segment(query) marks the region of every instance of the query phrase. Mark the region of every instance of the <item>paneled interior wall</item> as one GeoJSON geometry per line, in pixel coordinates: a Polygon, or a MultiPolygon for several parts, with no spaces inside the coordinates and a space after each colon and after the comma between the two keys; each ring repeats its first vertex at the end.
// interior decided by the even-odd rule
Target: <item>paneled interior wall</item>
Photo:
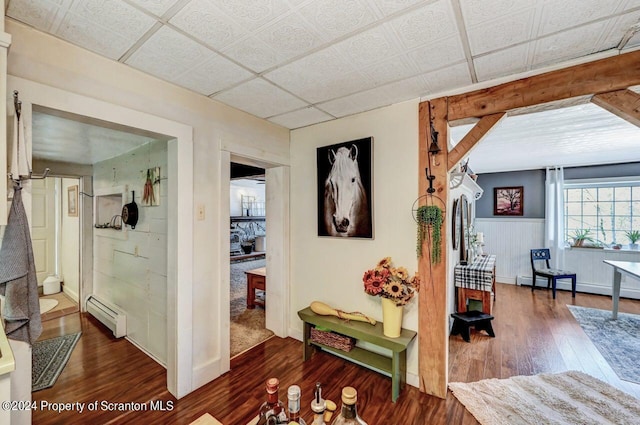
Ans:
{"type": "Polygon", "coordinates": [[[106,193],[110,187],[117,191],[124,189],[124,203],[131,203],[131,191],[135,191],[135,201],[138,206],[139,220],[134,230],[127,226],[123,232],[111,229],[94,229],[94,292],[100,298],[123,310],[127,316],[127,337],[162,364],[166,364],[167,356],[167,189],[167,142],[156,141],[120,156],[94,165],[94,193],[106,193]],[[160,206],[142,206],[142,198],[147,169],[159,166],[161,179],[160,188],[160,206]]]}

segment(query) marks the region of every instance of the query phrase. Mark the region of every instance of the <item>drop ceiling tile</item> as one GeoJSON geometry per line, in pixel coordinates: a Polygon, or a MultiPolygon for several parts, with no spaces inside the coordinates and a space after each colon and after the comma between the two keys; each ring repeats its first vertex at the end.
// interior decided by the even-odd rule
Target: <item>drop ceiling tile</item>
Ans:
{"type": "Polygon", "coordinates": [[[279,53],[271,49],[263,42],[252,36],[241,40],[228,47],[223,50],[224,54],[240,63],[255,72],[262,72],[277,65],[281,61],[279,53]]]}
{"type": "Polygon", "coordinates": [[[282,0],[210,0],[214,5],[225,13],[237,23],[247,30],[252,31],[262,26],[289,11],[290,7],[282,0]]]}
{"type": "Polygon", "coordinates": [[[53,23],[60,6],[61,1],[33,0],[24,0],[18,1],[14,0],[9,2],[8,7],[6,11],[6,15],[21,22],[25,23],[43,31],[49,31],[53,23]]]}
{"type": "Polygon", "coordinates": [[[473,26],[495,20],[497,18],[509,15],[531,7],[540,2],[533,2],[529,0],[460,0],[461,8],[464,20],[467,26],[473,26]]]}
{"type": "Polygon", "coordinates": [[[287,89],[303,97],[300,92],[310,89],[315,89],[315,86],[323,86],[329,81],[335,80],[339,79],[342,75],[353,72],[355,70],[351,63],[339,54],[338,50],[330,47],[283,66],[265,74],[266,78],[287,89]]]}
{"type": "Polygon", "coordinates": [[[424,74],[409,78],[384,86],[388,94],[388,104],[396,103],[412,99],[418,98],[429,92],[431,84],[428,81],[424,74]]]}
{"type": "Polygon", "coordinates": [[[177,84],[190,89],[207,96],[220,91],[244,80],[251,78],[254,74],[248,71],[219,55],[211,52],[211,58],[205,62],[200,64],[194,68],[189,70],[172,80],[177,84]]]}
{"type": "Polygon", "coordinates": [[[382,16],[388,16],[408,8],[416,4],[421,2],[423,0],[369,0],[370,4],[371,4],[378,10],[379,10],[382,16]]]}
{"type": "Polygon", "coordinates": [[[299,13],[309,22],[313,24],[318,32],[325,35],[326,41],[331,40],[361,28],[375,21],[376,17],[373,11],[364,0],[319,0],[310,2],[299,9],[299,13]]]}
{"type": "Polygon", "coordinates": [[[501,50],[493,53],[478,57],[473,59],[477,77],[479,81],[485,81],[509,75],[527,71],[529,67],[529,51],[533,49],[534,43],[532,42],[501,50]]]}
{"type": "Polygon", "coordinates": [[[334,45],[334,48],[351,61],[355,67],[362,67],[374,63],[387,60],[388,58],[397,54],[399,49],[393,33],[389,31],[386,26],[381,25],[348,38],[334,45]]]}
{"type": "Polygon", "coordinates": [[[146,14],[123,2],[96,0],[84,0],[80,2],[74,2],[70,9],[72,11],[86,19],[105,28],[126,39],[131,41],[132,44],[152,27],[157,21],[146,14]]]}
{"type": "Polygon", "coordinates": [[[291,112],[273,117],[269,118],[269,120],[275,123],[291,129],[299,128],[333,119],[331,115],[325,113],[314,107],[310,107],[291,112]]]}
{"type": "Polygon", "coordinates": [[[230,44],[247,33],[244,29],[222,13],[208,0],[192,0],[169,20],[169,23],[174,25],[189,34],[208,45],[216,49],[220,49],[230,44]]]}
{"type": "Polygon", "coordinates": [[[574,27],[613,14],[621,0],[563,0],[559,1],[546,2],[542,10],[542,17],[539,35],[544,35],[574,27]]]}
{"type": "Polygon", "coordinates": [[[211,55],[211,51],[169,27],[163,26],[154,34],[126,60],[127,64],[153,75],[170,81],[176,78],[181,74],[197,66],[211,55]]]}
{"type": "Polygon", "coordinates": [[[273,50],[278,52],[285,59],[300,55],[307,52],[320,45],[323,41],[314,31],[311,26],[296,13],[290,13],[275,21],[269,24],[258,32],[256,32],[255,37],[261,40],[273,50]]]}
{"type": "Polygon", "coordinates": [[[535,15],[535,9],[526,9],[510,16],[487,22],[480,25],[468,28],[467,31],[472,55],[477,55],[493,51],[511,46],[520,42],[526,41],[531,39],[533,31],[535,15]],[[495,30],[499,27],[499,31],[495,30]]]}
{"type": "Polygon", "coordinates": [[[342,117],[370,110],[390,104],[388,91],[386,87],[379,87],[341,98],[329,101],[318,105],[322,109],[337,117],[342,117]]]}
{"type": "Polygon", "coordinates": [[[307,85],[301,89],[294,92],[304,99],[312,103],[320,102],[350,94],[371,88],[375,86],[374,82],[366,75],[358,71],[353,71],[338,75],[334,75],[330,78],[323,78],[319,83],[307,85]]]}
{"type": "Polygon", "coordinates": [[[536,43],[532,62],[532,66],[536,67],[551,63],[555,63],[576,58],[592,53],[598,39],[606,26],[606,22],[599,22],[583,26],[554,35],[541,38],[536,43]]]}
{"type": "Polygon", "coordinates": [[[620,10],[625,11],[636,8],[640,7],[640,0],[625,0],[627,1],[623,1],[623,3],[620,8],[620,10]]]}
{"type": "Polygon", "coordinates": [[[162,16],[166,12],[174,5],[180,0],[128,0],[132,3],[134,3],[157,16],[162,16]]]}
{"type": "Polygon", "coordinates": [[[304,102],[261,78],[257,78],[231,89],[223,92],[213,97],[215,99],[259,117],[264,118],[279,115],[308,105],[304,102]]]}
{"type": "Polygon", "coordinates": [[[459,36],[457,35],[434,43],[422,46],[409,52],[408,55],[416,65],[419,72],[425,72],[440,68],[466,59],[465,54],[459,36]]]}
{"type": "Polygon", "coordinates": [[[399,55],[382,62],[366,67],[362,68],[362,71],[372,79],[373,83],[377,86],[382,85],[413,76],[419,73],[412,61],[405,55],[399,55]]]}
{"type": "Polygon", "coordinates": [[[64,17],[55,33],[56,35],[65,40],[112,59],[117,60],[131,47],[136,40],[125,38],[107,28],[87,20],[83,17],[69,10],[64,17]]]}
{"type": "MultiPolygon", "coordinates": [[[[607,20],[608,23],[606,33],[601,39],[601,44],[597,46],[597,50],[605,50],[609,48],[617,47],[629,30],[630,32],[633,26],[638,24],[640,20],[640,10],[634,12],[626,13],[621,16],[607,20]]],[[[627,43],[626,47],[631,47],[631,43],[627,43]]]]}
{"type": "Polygon", "coordinates": [[[394,30],[403,44],[407,48],[412,48],[431,43],[457,34],[457,26],[449,1],[439,1],[412,11],[390,21],[391,26],[394,30]]]}
{"type": "Polygon", "coordinates": [[[632,37],[626,45],[624,50],[622,51],[625,52],[627,48],[628,49],[636,48],[640,46],[640,32],[638,32],[632,37]]]}
{"type": "Polygon", "coordinates": [[[424,79],[429,83],[429,94],[432,94],[461,87],[472,85],[472,81],[467,63],[463,63],[440,70],[424,74],[423,75],[424,79]]]}

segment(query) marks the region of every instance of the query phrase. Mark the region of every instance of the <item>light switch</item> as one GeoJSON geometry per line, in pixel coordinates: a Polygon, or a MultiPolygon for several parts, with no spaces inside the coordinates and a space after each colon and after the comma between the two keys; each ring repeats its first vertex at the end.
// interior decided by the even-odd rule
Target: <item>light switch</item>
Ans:
{"type": "Polygon", "coordinates": [[[197,219],[200,220],[204,220],[205,218],[205,207],[203,204],[199,204],[197,208],[197,219]]]}

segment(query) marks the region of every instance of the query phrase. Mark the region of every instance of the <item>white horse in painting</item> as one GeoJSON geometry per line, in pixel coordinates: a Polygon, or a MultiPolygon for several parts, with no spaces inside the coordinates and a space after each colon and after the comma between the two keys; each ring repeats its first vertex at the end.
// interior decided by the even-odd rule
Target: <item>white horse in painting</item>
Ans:
{"type": "Polygon", "coordinates": [[[329,161],[332,167],[325,182],[324,201],[324,220],[326,229],[329,235],[333,236],[356,237],[364,237],[371,236],[370,222],[367,197],[362,183],[357,160],[358,150],[355,144],[349,149],[341,146],[337,151],[329,150],[329,161]]]}

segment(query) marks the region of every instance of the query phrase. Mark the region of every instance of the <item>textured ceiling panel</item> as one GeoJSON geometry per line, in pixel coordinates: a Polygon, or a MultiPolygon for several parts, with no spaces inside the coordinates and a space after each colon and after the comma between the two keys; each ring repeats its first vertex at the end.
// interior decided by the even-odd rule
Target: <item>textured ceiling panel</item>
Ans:
{"type": "Polygon", "coordinates": [[[532,64],[537,65],[548,64],[583,56],[598,50],[596,46],[599,37],[606,25],[606,22],[601,21],[564,32],[539,39],[536,43],[532,64]]]}
{"type": "Polygon", "coordinates": [[[271,23],[263,29],[256,33],[256,37],[267,45],[270,49],[279,52],[282,61],[308,52],[323,43],[321,37],[297,14],[291,13],[278,20],[271,23]]]}
{"type": "Polygon", "coordinates": [[[525,43],[517,46],[486,55],[480,56],[474,59],[475,70],[479,81],[484,81],[509,75],[527,71],[529,68],[529,59],[530,51],[533,47],[533,43],[525,43]]]}
{"type": "Polygon", "coordinates": [[[620,0],[564,0],[560,1],[548,1],[543,8],[543,11],[539,35],[544,35],[560,31],[601,18],[608,16],[614,13],[621,2],[620,0]]]}
{"type": "Polygon", "coordinates": [[[213,4],[237,23],[243,27],[251,31],[271,21],[286,12],[290,9],[286,2],[281,0],[210,0],[213,4]]]}
{"type": "MultiPolygon", "coordinates": [[[[501,122],[470,154],[470,167],[477,173],[543,168],[547,166],[575,166],[606,162],[610,163],[640,161],[640,129],[597,106],[590,103],[586,104],[536,113],[509,117],[501,122]]],[[[464,136],[471,126],[452,127],[452,137],[456,143],[464,136]]]]}
{"type": "Polygon", "coordinates": [[[521,0],[495,0],[491,1],[479,0],[459,0],[466,25],[473,26],[491,21],[497,18],[519,13],[524,9],[529,8],[534,5],[538,5],[545,2],[541,1],[521,0]]]}
{"type": "Polygon", "coordinates": [[[455,23],[455,19],[449,1],[439,1],[414,10],[390,21],[392,27],[398,35],[401,41],[406,48],[412,48],[431,43],[451,36],[457,34],[457,27],[455,23]]]}
{"type": "Polygon", "coordinates": [[[137,5],[158,16],[162,16],[166,12],[174,5],[180,0],[128,0],[128,1],[137,5]]]}
{"type": "Polygon", "coordinates": [[[365,0],[317,0],[304,5],[299,10],[300,14],[309,22],[313,24],[319,33],[324,34],[327,40],[331,40],[356,30],[375,21],[376,17],[372,9],[365,0]]]}
{"type": "Polygon", "coordinates": [[[182,86],[202,94],[208,96],[242,81],[253,77],[252,73],[222,57],[211,52],[210,59],[176,77],[172,81],[182,86]]]}
{"type": "Polygon", "coordinates": [[[535,15],[535,9],[526,9],[509,16],[486,22],[478,26],[468,28],[468,35],[472,54],[476,55],[489,52],[508,47],[513,45],[530,39],[533,31],[535,15]],[[496,31],[497,27],[501,30],[496,31]]]}
{"type": "Polygon", "coordinates": [[[52,25],[59,9],[59,4],[45,0],[23,0],[19,1],[13,0],[8,3],[7,15],[44,31],[50,31],[52,25]]]}
{"type": "Polygon", "coordinates": [[[170,23],[183,30],[208,45],[216,49],[220,49],[225,47],[247,34],[247,31],[233,21],[221,12],[208,0],[194,0],[189,3],[169,20],[170,23]]]}
{"type": "Polygon", "coordinates": [[[419,71],[426,72],[446,66],[460,61],[465,59],[464,51],[458,35],[437,42],[422,46],[409,52],[408,56],[412,58],[419,71]]]}
{"type": "Polygon", "coordinates": [[[273,117],[268,120],[275,123],[289,128],[293,125],[300,127],[306,126],[333,119],[334,117],[319,110],[313,107],[309,107],[301,110],[295,111],[274,117],[273,117]]]}
{"type": "Polygon", "coordinates": [[[304,107],[306,103],[260,78],[257,78],[222,93],[214,97],[215,99],[228,104],[262,118],[278,115],[287,112],[304,107]]]}

